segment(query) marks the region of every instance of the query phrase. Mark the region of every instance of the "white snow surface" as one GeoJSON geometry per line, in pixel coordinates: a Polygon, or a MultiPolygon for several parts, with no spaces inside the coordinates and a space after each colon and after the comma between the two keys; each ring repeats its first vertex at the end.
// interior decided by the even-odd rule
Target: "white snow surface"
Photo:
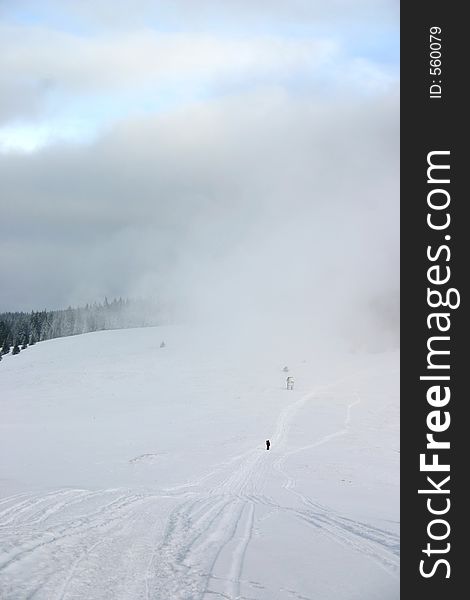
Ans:
{"type": "Polygon", "coordinates": [[[307,341],[300,347],[274,337],[264,345],[230,344],[223,334],[208,336],[187,327],[159,327],[94,333],[42,342],[0,362],[0,599],[5,600],[210,600],[215,598],[257,600],[383,600],[399,598],[399,505],[398,352],[358,354],[316,350],[307,341]],[[286,375],[295,376],[294,391],[285,390],[286,375]],[[272,444],[268,452],[264,444],[268,437],[272,444]]]}

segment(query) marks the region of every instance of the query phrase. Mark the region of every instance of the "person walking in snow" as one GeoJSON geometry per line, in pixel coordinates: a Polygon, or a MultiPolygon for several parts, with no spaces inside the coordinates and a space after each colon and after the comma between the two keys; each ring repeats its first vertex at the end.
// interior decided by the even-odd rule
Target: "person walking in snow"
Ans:
{"type": "Polygon", "coordinates": [[[266,449],[269,450],[270,448],[270,440],[266,440],[266,449]]]}

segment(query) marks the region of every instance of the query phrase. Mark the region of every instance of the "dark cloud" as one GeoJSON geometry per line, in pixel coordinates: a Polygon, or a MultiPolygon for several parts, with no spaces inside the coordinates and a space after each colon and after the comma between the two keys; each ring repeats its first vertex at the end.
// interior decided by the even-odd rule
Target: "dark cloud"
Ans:
{"type": "Polygon", "coordinates": [[[397,147],[398,129],[396,98],[384,98],[358,102],[329,104],[295,99],[288,95],[269,92],[206,104],[164,117],[150,117],[121,124],[93,145],[80,147],[59,145],[31,154],[6,154],[0,164],[3,192],[8,199],[1,230],[2,255],[10,257],[2,270],[4,308],[29,308],[89,301],[105,294],[145,294],[163,296],[185,314],[202,317],[229,310],[233,315],[261,312],[270,306],[273,311],[313,312],[345,304],[361,305],[385,295],[396,295],[398,271],[397,147]]]}
{"type": "Polygon", "coordinates": [[[41,113],[44,107],[43,96],[44,98],[44,87],[39,84],[25,81],[19,81],[15,78],[11,76],[0,77],[0,126],[20,118],[35,118],[41,113]]]}

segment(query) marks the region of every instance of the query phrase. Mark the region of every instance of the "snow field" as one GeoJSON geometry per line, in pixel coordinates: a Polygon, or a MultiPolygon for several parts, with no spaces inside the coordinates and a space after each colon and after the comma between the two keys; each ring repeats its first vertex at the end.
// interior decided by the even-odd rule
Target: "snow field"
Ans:
{"type": "Polygon", "coordinates": [[[271,600],[398,599],[399,540],[398,489],[398,353],[364,355],[317,353],[308,345],[287,347],[284,342],[249,349],[181,326],[101,332],[43,342],[14,357],[6,357],[0,366],[3,389],[1,401],[0,598],[15,600],[103,599],[208,600],[215,598],[271,600]],[[284,390],[284,364],[296,378],[293,392],[284,390]],[[271,439],[271,451],[265,451],[264,439],[271,439]]]}

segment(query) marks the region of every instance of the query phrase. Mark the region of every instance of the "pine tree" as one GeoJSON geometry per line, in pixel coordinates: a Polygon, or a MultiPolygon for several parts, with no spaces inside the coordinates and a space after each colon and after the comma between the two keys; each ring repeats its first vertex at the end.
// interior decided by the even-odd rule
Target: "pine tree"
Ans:
{"type": "Polygon", "coordinates": [[[8,354],[10,351],[11,344],[11,340],[8,334],[7,333],[7,337],[3,340],[2,345],[2,354],[8,354]]]}
{"type": "Polygon", "coordinates": [[[6,342],[8,341],[9,330],[7,325],[4,320],[0,321],[0,347],[2,347],[6,346],[6,342]]]}
{"type": "Polygon", "coordinates": [[[16,342],[15,344],[12,351],[12,355],[15,355],[20,353],[20,348],[18,344],[16,342]]]}

